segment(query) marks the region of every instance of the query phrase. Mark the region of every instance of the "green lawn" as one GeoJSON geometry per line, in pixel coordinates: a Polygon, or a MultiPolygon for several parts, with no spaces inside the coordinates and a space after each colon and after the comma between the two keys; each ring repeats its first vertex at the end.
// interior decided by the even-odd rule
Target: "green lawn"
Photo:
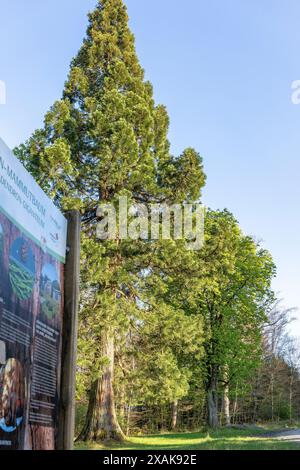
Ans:
{"type": "Polygon", "coordinates": [[[296,443],[279,441],[275,439],[263,437],[262,435],[269,431],[264,428],[250,428],[245,430],[227,429],[223,429],[218,431],[214,431],[198,433],[173,433],[140,437],[133,437],[121,444],[112,443],[105,445],[95,444],[77,443],[76,449],[85,450],[137,450],[141,449],[150,450],[300,450],[300,445],[296,443]]]}

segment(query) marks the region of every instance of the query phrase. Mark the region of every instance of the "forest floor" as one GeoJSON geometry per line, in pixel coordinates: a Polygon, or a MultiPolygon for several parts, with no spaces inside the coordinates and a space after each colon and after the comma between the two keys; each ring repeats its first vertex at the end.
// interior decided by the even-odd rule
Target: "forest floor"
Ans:
{"type": "Polygon", "coordinates": [[[196,433],[170,433],[137,437],[131,437],[125,442],[121,444],[113,443],[102,444],[88,443],[76,443],[76,450],[184,450],[300,450],[300,429],[294,429],[286,430],[279,427],[269,426],[262,427],[254,426],[249,426],[241,429],[225,428],[215,431],[211,431],[196,433]]]}

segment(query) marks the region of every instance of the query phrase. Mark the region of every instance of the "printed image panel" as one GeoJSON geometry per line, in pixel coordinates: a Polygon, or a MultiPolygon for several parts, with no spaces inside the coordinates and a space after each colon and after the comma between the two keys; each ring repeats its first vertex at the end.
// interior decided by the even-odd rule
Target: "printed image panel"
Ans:
{"type": "Polygon", "coordinates": [[[1,249],[0,264],[0,449],[55,449],[57,432],[60,377],[62,316],[63,310],[63,279],[64,267],[62,263],[44,251],[23,233],[7,218],[0,211],[0,245],[1,249]]]}
{"type": "Polygon", "coordinates": [[[10,281],[14,292],[20,300],[25,300],[31,297],[35,280],[35,259],[29,244],[24,238],[17,238],[14,242],[10,250],[9,273],[10,281]]]}

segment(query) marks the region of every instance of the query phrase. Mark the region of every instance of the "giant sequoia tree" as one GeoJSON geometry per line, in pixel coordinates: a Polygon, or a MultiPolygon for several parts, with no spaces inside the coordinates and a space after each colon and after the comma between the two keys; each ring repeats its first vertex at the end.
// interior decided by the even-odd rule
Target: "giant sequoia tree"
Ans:
{"type": "Polygon", "coordinates": [[[155,106],[151,84],[144,80],[144,74],[136,55],[133,36],[129,29],[127,12],[122,0],[101,0],[94,11],[90,14],[87,35],[79,52],[72,62],[69,76],[64,88],[62,99],[56,102],[46,116],[44,128],[35,132],[28,142],[17,150],[18,157],[62,209],[78,208],[82,214],[82,306],[80,320],[81,369],[85,369],[91,382],[88,412],[85,425],[80,437],[84,439],[121,439],[123,435],[116,417],[113,385],[114,371],[115,341],[126,337],[130,324],[139,314],[137,306],[136,288],[140,273],[146,268],[155,255],[155,248],[150,244],[117,240],[98,242],[95,236],[96,209],[100,202],[116,202],[119,196],[126,195],[131,203],[172,202],[184,202],[198,199],[205,180],[201,158],[193,149],[187,149],[177,158],[171,156],[167,137],[169,121],[164,106],[155,106]]]}

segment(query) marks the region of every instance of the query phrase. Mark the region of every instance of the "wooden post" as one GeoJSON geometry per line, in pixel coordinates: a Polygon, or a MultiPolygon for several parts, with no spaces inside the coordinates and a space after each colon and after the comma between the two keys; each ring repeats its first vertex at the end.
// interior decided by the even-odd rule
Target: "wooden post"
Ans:
{"type": "Polygon", "coordinates": [[[58,450],[72,450],[74,442],[75,416],[75,394],[76,372],[77,343],[78,325],[79,284],[80,266],[80,225],[81,227],[80,214],[78,211],[69,211],[66,215],[68,222],[67,251],[65,270],[65,290],[64,301],[65,301],[63,322],[62,345],[61,387],[58,427],[57,446],[58,450]]]}

